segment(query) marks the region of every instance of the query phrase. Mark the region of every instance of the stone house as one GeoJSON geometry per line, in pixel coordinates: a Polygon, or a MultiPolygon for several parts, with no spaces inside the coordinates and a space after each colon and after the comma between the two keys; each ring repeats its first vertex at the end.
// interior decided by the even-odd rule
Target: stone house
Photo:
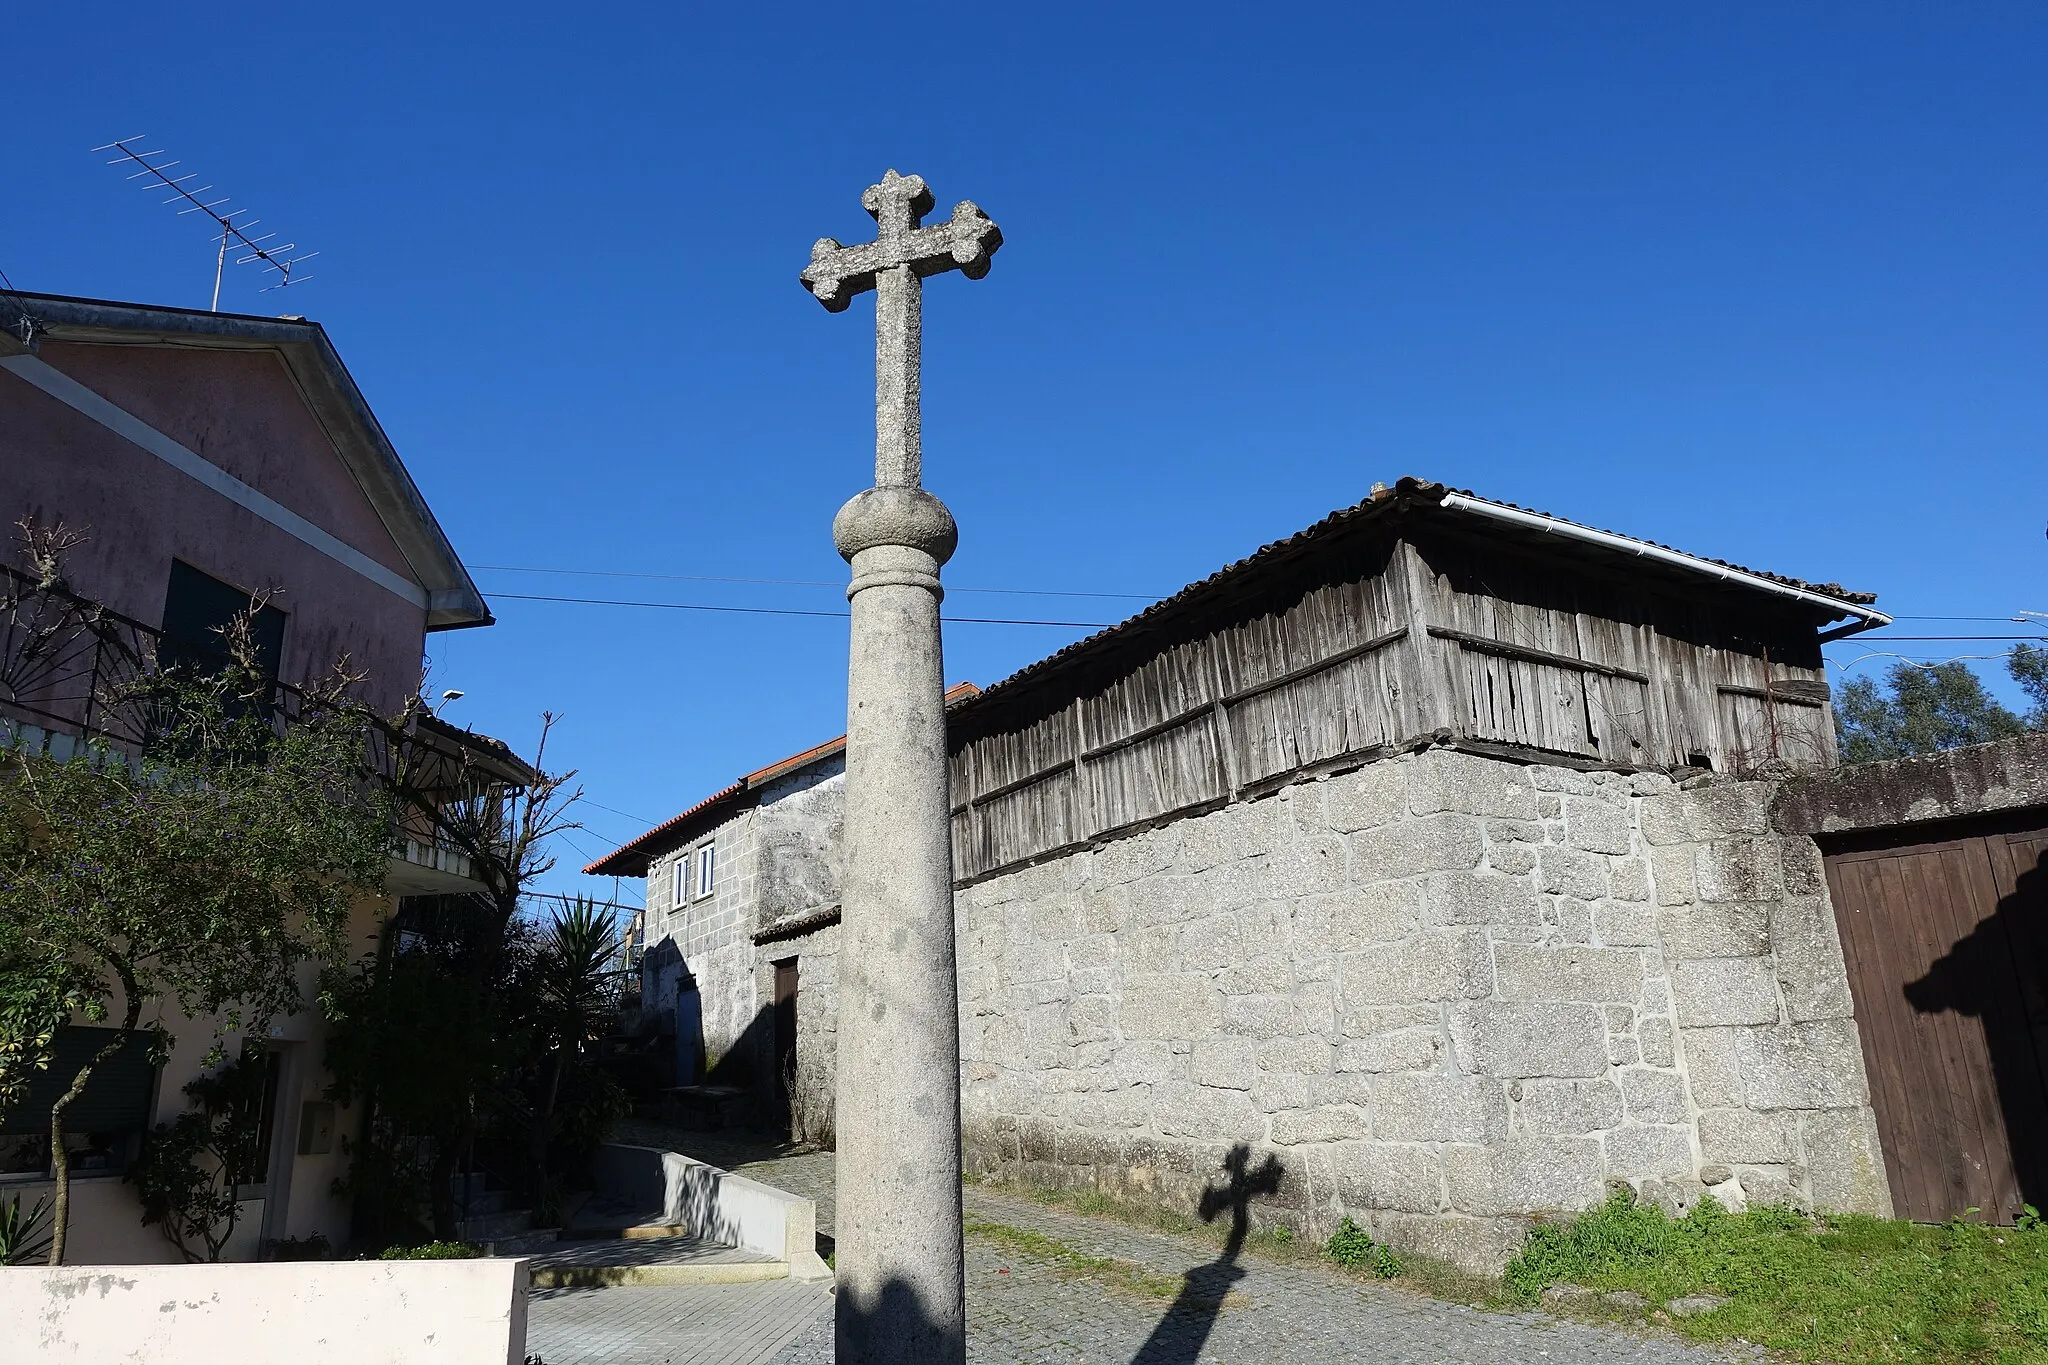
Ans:
{"type": "MultiPolygon", "coordinates": [[[[417,691],[429,632],[491,625],[491,613],[323,328],[312,322],[40,295],[5,294],[0,311],[0,526],[25,518],[87,534],[63,556],[63,582],[41,574],[8,542],[0,557],[0,754],[31,747],[66,759],[83,739],[103,741],[132,760],[146,740],[142,707],[109,701],[109,686],[165,660],[204,667],[221,649],[216,629],[263,598],[253,629],[278,718],[294,715],[295,685],[320,677],[345,653],[365,676],[360,699],[389,716],[417,691]]],[[[185,1017],[166,1002],[150,1002],[141,1022],[167,1030],[176,1043],[161,1067],[138,1045],[101,1067],[67,1116],[74,1171],[69,1256],[76,1264],[178,1261],[180,1255],[156,1228],[143,1226],[134,1188],[120,1179],[146,1131],[188,1107],[182,1088],[199,1073],[221,1020],[185,1017]]],[[[348,1240],[349,1207],[332,1187],[347,1166],[343,1143],[362,1114],[327,1103],[321,1019],[309,963],[302,978],[307,1008],[272,1023],[263,1045],[266,1078],[256,1179],[237,1190],[242,1210],[229,1258],[255,1257],[266,1240],[323,1236],[336,1247],[348,1240]]],[[[56,1037],[57,1060],[0,1119],[0,1196],[30,1208],[50,1190],[49,1110],[81,1062],[99,1051],[109,1034],[81,1017],[56,1037]]],[[[350,929],[357,951],[368,949],[404,898],[484,890],[467,859],[415,819],[396,828],[384,886],[352,907],[350,929]]],[[[447,795],[487,795],[532,781],[532,773],[498,742],[421,715],[400,738],[420,773],[456,774],[447,795]]]]}
{"type": "MultiPolygon", "coordinates": [[[[1886,621],[1869,596],[1738,568],[1413,480],[1405,480],[954,706],[950,718],[965,1140],[968,1167],[1188,1207],[1235,1144],[1274,1153],[1287,1176],[1255,1214],[1319,1236],[1348,1213],[1392,1245],[1497,1268],[1536,1214],[1587,1207],[1618,1180],[1676,1209],[1710,1189],[1727,1204],[1767,1201],[1876,1212],[1902,1207],[1896,1135],[1874,1109],[1858,1009],[1884,1007],[1916,969],[1899,960],[1852,980],[1829,883],[1839,872],[1822,816],[1783,816],[1792,788],[1809,811],[1832,811],[1833,727],[1820,643],[1886,621]]],[[[829,976],[831,911],[820,879],[816,907],[755,951],[795,957],[805,983],[829,976]]],[[[808,989],[796,1004],[798,1037],[827,1038],[808,989]]],[[[1983,802],[1933,801],[1921,818],[1970,816],[1983,802]]],[[[1943,1160],[1965,1165],[1981,1129],[1950,1142],[1943,1160]]]]}
{"type": "MultiPolygon", "coordinates": [[[[803,1064],[812,1110],[828,1113],[836,1010],[834,965],[839,892],[838,848],[843,820],[844,735],[749,773],[584,869],[589,874],[645,878],[646,898],[631,933],[640,950],[642,1029],[655,1036],[675,1084],[731,1084],[763,1096],[780,1097],[785,1062],[803,1064]]],[[[951,707],[977,693],[972,684],[959,684],[946,694],[951,707]]]]}

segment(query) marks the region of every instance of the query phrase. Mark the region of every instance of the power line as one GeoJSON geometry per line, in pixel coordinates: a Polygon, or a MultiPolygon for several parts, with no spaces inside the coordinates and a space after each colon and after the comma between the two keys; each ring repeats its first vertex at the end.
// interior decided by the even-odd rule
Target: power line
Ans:
{"type": "Polygon", "coordinates": [[[623,817],[641,824],[650,824],[655,823],[643,817],[614,808],[592,800],[586,796],[580,799],[579,803],[591,806],[623,817]]]}
{"type": "MultiPolygon", "coordinates": [[[[799,580],[701,575],[644,573],[640,572],[476,564],[467,567],[480,571],[605,577],[660,581],[674,581],[776,586],[822,587],[843,589],[846,585],[843,580],[799,580]]],[[[1157,595],[1122,593],[975,587],[962,587],[948,584],[946,590],[950,593],[968,593],[1154,601],[1157,595]]]]}
{"type": "MultiPolygon", "coordinates": [[[[486,595],[493,599],[628,607],[705,612],[727,614],[748,614],[843,619],[850,617],[851,612],[782,608],[750,607],[559,596],[493,593],[486,595]]],[[[947,623],[962,623],[1043,626],[1083,629],[1103,629],[1118,623],[1066,621],[1008,618],[983,618],[949,616],[940,618],[947,623]]]]}
{"type": "Polygon", "coordinates": [[[2018,634],[2002,635],[1860,635],[1846,638],[1842,641],[1827,643],[1859,644],[1893,642],[2039,642],[2048,640],[2048,635],[2037,633],[2022,635],[2018,634]]]}

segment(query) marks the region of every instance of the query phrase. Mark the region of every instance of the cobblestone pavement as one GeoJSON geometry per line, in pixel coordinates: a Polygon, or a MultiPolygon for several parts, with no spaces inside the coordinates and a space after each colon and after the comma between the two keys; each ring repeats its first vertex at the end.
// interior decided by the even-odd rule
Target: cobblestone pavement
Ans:
{"type": "MultiPolygon", "coordinates": [[[[964,1196],[970,1216],[1042,1233],[1080,1251],[1123,1260],[1182,1284],[1182,1294],[1171,1302],[1074,1275],[976,1236],[967,1238],[969,1360],[975,1365],[1041,1365],[1042,1361],[1134,1365],[1319,1365],[1328,1361],[1378,1365],[1501,1365],[1535,1361],[1597,1365],[1705,1365],[1732,1355],[1672,1340],[1556,1319],[1542,1313],[1492,1313],[1319,1271],[1246,1257],[1233,1265],[1220,1264],[1215,1243],[1144,1231],[969,1187],[964,1196]]],[[[820,1232],[832,1229],[832,1155],[762,1153],[738,1135],[648,1131],[640,1140],[671,1146],[817,1201],[820,1232]]],[[[830,1365],[832,1320],[826,1313],[773,1359],[775,1365],[830,1365]]],[[[1753,1348],[1734,1358],[1762,1359],[1753,1348]]]]}

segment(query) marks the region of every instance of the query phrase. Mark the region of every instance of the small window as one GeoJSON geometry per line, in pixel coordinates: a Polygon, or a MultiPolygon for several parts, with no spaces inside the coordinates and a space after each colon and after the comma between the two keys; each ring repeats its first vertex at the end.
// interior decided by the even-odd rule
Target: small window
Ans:
{"type": "Polygon", "coordinates": [[[716,883],[716,845],[706,845],[697,851],[696,886],[696,895],[699,899],[713,894],[716,883]]]}
{"type": "Polygon", "coordinates": [[[685,905],[689,898],[688,891],[690,875],[690,855],[686,852],[671,864],[671,908],[679,908],[685,905]]]}
{"type": "MultiPolygon", "coordinates": [[[[81,1096],[68,1108],[66,1142],[74,1172],[114,1173],[127,1167],[147,1126],[156,1077],[146,1038],[137,1036],[111,1057],[97,1065],[81,1096]]],[[[47,1175],[50,1166],[49,1111],[68,1088],[79,1069],[99,1053],[117,1030],[93,1027],[63,1027],[53,1041],[51,1066],[31,1076],[24,1096],[0,1116],[0,1175],[47,1175]]]]}
{"type": "MultiPolygon", "coordinates": [[[[248,594],[181,561],[173,560],[166,596],[158,653],[160,665],[204,673],[218,670],[228,663],[228,649],[222,633],[237,617],[250,612],[256,603],[248,594]]],[[[251,640],[258,670],[267,683],[278,678],[286,620],[283,611],[266,604],[255,612],[251,621],[251,640]]]]}

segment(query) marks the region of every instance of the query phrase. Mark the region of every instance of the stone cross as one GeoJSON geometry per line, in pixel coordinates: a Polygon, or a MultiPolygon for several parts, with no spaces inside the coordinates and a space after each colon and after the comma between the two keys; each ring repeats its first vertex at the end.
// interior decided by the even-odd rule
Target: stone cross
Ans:
{"type": "Polygon", "coordinates": [[[1003,239],[994,224],[970,202],[959,205],[945,224],[920,226],[934,202],[922,179],[889,171],[861,200],[879,226],[876,241],[848,248],[829,238],[817,242],[800,280],[829,311],[843,311],[860,291],[876,291],[876,486],[853,497],[834,518],[834,541],[852,569],[837,1048],[837,1231],[836,1359],[844,1365],[963,1365],[965,1354],[958,1019],[947,747],[939,615],[941,567],[958,543],[955,523],[942,502],[921,487],[919,388],[922,278],[955,268],[979,279],[1003,239]]]}
{"type": "Polygon", "coordinates": [[[871,289],[876,292],[876,421],[877,427],[876,486],[918,488],[921,478],[919,383],[921,356],[921,280],[957,268],[973,280],[984,277],[1003,238],[997,226],[972,202],[960,202],[945,223],[921,227],[921,218],[934,207],[934,198],[920,176],[901,176],[893,169],[862,195],[862,206],[877,220],[877,239],[849,248],[829,237],[818,240],[800,280],[830,312],[845,311],[855,295],[871,289]]]}

